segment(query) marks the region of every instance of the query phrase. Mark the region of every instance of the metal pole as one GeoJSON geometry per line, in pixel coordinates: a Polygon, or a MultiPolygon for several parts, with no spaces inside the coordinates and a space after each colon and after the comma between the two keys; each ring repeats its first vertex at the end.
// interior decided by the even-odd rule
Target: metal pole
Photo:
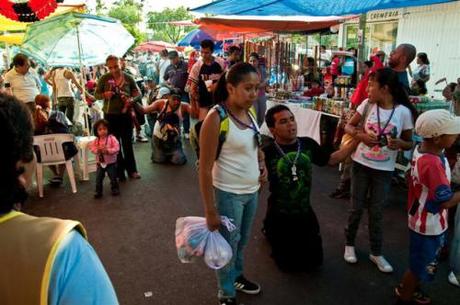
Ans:
{"type": "Polygon", "coordinates": [[[365,57],[365,52],[366,48],[365,43],[366,32],[367,14],[365,13],[360,15],[359,23],[358,36],[358,56],[357,73],[359,76],[361,72],[360,70],[360,66],[359,62],[363,62],[366,60],[365,57]]]}
{"type": "Polygon", "coordinates": [[[85,78],[84,73],[84,67],[82,61],[82,52],[81,48],[80,35],[78,25],[76,25],[77,42],[78,46],[78,55],[79,59],[80,71],[81,85],[83,89],[82,92],[82,100],[84,104],[84,115],[85,131],[87,136],[90,136],[89,126],[88,115],[88,108],[86,102],[85,78]]]}

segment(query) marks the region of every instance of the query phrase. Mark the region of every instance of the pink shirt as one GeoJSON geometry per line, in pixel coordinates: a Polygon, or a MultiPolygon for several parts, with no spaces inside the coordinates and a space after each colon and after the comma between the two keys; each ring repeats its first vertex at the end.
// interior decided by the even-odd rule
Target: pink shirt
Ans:
{"type": "MultiPolygon", "coordinates": [[[[117,160],[117,155],[120,149],[119,143],[117,139],[112,135],[108,135],[108,137],[102,138],[97,138],[89,144],[89,148],[93,153],[97,155],[98,153],[97,151],[100,146],[104,147],[107,149],[107,153],[103,154],[104,160],[104,164],[112,164],[116,162],[117,160]]],[[[98,159],[97,158],[99,164],[100,162],[98,157],[98,159]]]]}

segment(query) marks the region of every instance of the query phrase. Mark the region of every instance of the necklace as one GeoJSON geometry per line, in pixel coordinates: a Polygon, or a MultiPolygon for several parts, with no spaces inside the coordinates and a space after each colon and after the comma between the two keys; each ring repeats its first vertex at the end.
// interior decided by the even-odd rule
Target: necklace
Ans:
{"type": "Polygon", "coordinates": [[[294,160],[291,160],[283,150],[280,145],[276,142],[276,139],[274,142],[277,149],[282,156],[285,157],[288,162],[291,163],[291,173],[293,182],[298,180],[297,169],[296,164],[298,160],[300,155],[301,149],[300,141],[297,139],[296,138],[297,146],[297,151],[294,160]]]}
{"type": "Polygon", "coordinates": [[[251,115],[247,111],[246,113],[248,117],[251,122],[251,125],[245,123],[238,118],[225,106],[224,107],[225,111],[239,124],[244,127],[253,130],[255,133],[255,137],[257,144],[259,147],[262,146],[262,137],[261,135],[258,127],[251,115]]]}

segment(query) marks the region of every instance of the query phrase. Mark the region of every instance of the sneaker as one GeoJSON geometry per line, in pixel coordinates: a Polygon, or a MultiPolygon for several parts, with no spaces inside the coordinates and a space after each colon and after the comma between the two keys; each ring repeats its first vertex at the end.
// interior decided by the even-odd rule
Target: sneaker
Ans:
{"type": "Polygon", "coordinates": [[[132,179],[140,179],[141,177],[139,173],[138,172],[134,172],[132,173],[128,176],[132,179]]]}
{"type": "Polygon", "coordinates": [[[369,259],[374,263],[375,263],[380,271],[384,273],[389,273],[393,272],[393,268],[390,264],[384,257],[380,255],[380,256],[369,255],[369,259]]]}
{"type": "Polygon", "coordinates": [[[454,273],[455,272],[450,272],[448,276],[448,279],[449,283],[455,286],[460,287],[460,283],[459,283],[458,279],[454,273]]]}
{"type": "Polygon", "coordinates": [[[190,134],[188,133],[184,133],[184,138],[188,140],[190,139],[190,134]]]}
{"type": "Polygon", "coordinates": [[[95,199],[100,199],[102,197],[102,193],[95,193],[94,196],[95,199]]]}
{"type": "Polygon", "coordinates": [[[355,247],[353,246],[345,246],[344,259],[347,263],[353,264],[357,263],[357,259],[355,251],[355,247]]]}
{"type": "Polygon", "coordinates": [[[220,299],[219,302],[220,305],[237,305],[236,299],[234,298],[223,298],[225,299],[220,299]]]}
{"type": "Polygon", "coordinates": [[[237,291],[239,291],[243,292],[247,294],[255,295],[260,293],[261,289],[260,285],[256,283],[251,282],[248,280],[242,275],[235,280],[234,287],[235,287],[237,291]]]}
{"type": "Polygon", "coordinates": [[[415,291],[413,295],[413,299],[412,300],[414,304],[423,305],[427,305],[431,304],[431,298],[419,288],[415,291]]]}
{"type": "Polygon", "coordinates": [[[112,192],[112,196],[118,196],[120,193],[119,189],[113,189],[112,192]]]}
{"type": "MultiPolygon", "coordinates": [[[[414,293],[411,301],[409,302],[405,302],[399,299],[402,305],[403,304],[411,304],[426,305],[431,304],[431,298],[419,288],[417,288],[417,289],[414,293]]],[[[399,284],[395,289],[395,295],[399,298],[400,298],[402,290],[403,289],[402,284],[399,284]]]]}
{"type": "Polygon", "coordinates": [[[138,142],[145,143],[149,141],[146,137],[139,135],[136,137],[136,141],[138,142]]]}

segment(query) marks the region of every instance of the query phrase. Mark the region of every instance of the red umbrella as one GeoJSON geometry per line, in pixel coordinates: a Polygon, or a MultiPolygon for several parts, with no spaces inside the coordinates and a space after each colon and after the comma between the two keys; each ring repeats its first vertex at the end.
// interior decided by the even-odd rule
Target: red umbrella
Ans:
{"type": "Polygon", "coordinates": [[[10,19],[23,22],[32,22],[40,20],[46,17],[50,14],[55,11],[57,7],[57,3],[62,3],[64,0],[30,0],[25,2],[17,0],[0,0],[0,14],[1,14],[10,19]]]}
{"type": "Polygon", "coordinates": [[[177,47],[176,46],[170,43],[165,42],[161,41],[150,41],[142,43],[134,49],[134,51],[143,52],[153,52],[157,53],[160,52],[165,49],[174,49],[177,47]]]}

